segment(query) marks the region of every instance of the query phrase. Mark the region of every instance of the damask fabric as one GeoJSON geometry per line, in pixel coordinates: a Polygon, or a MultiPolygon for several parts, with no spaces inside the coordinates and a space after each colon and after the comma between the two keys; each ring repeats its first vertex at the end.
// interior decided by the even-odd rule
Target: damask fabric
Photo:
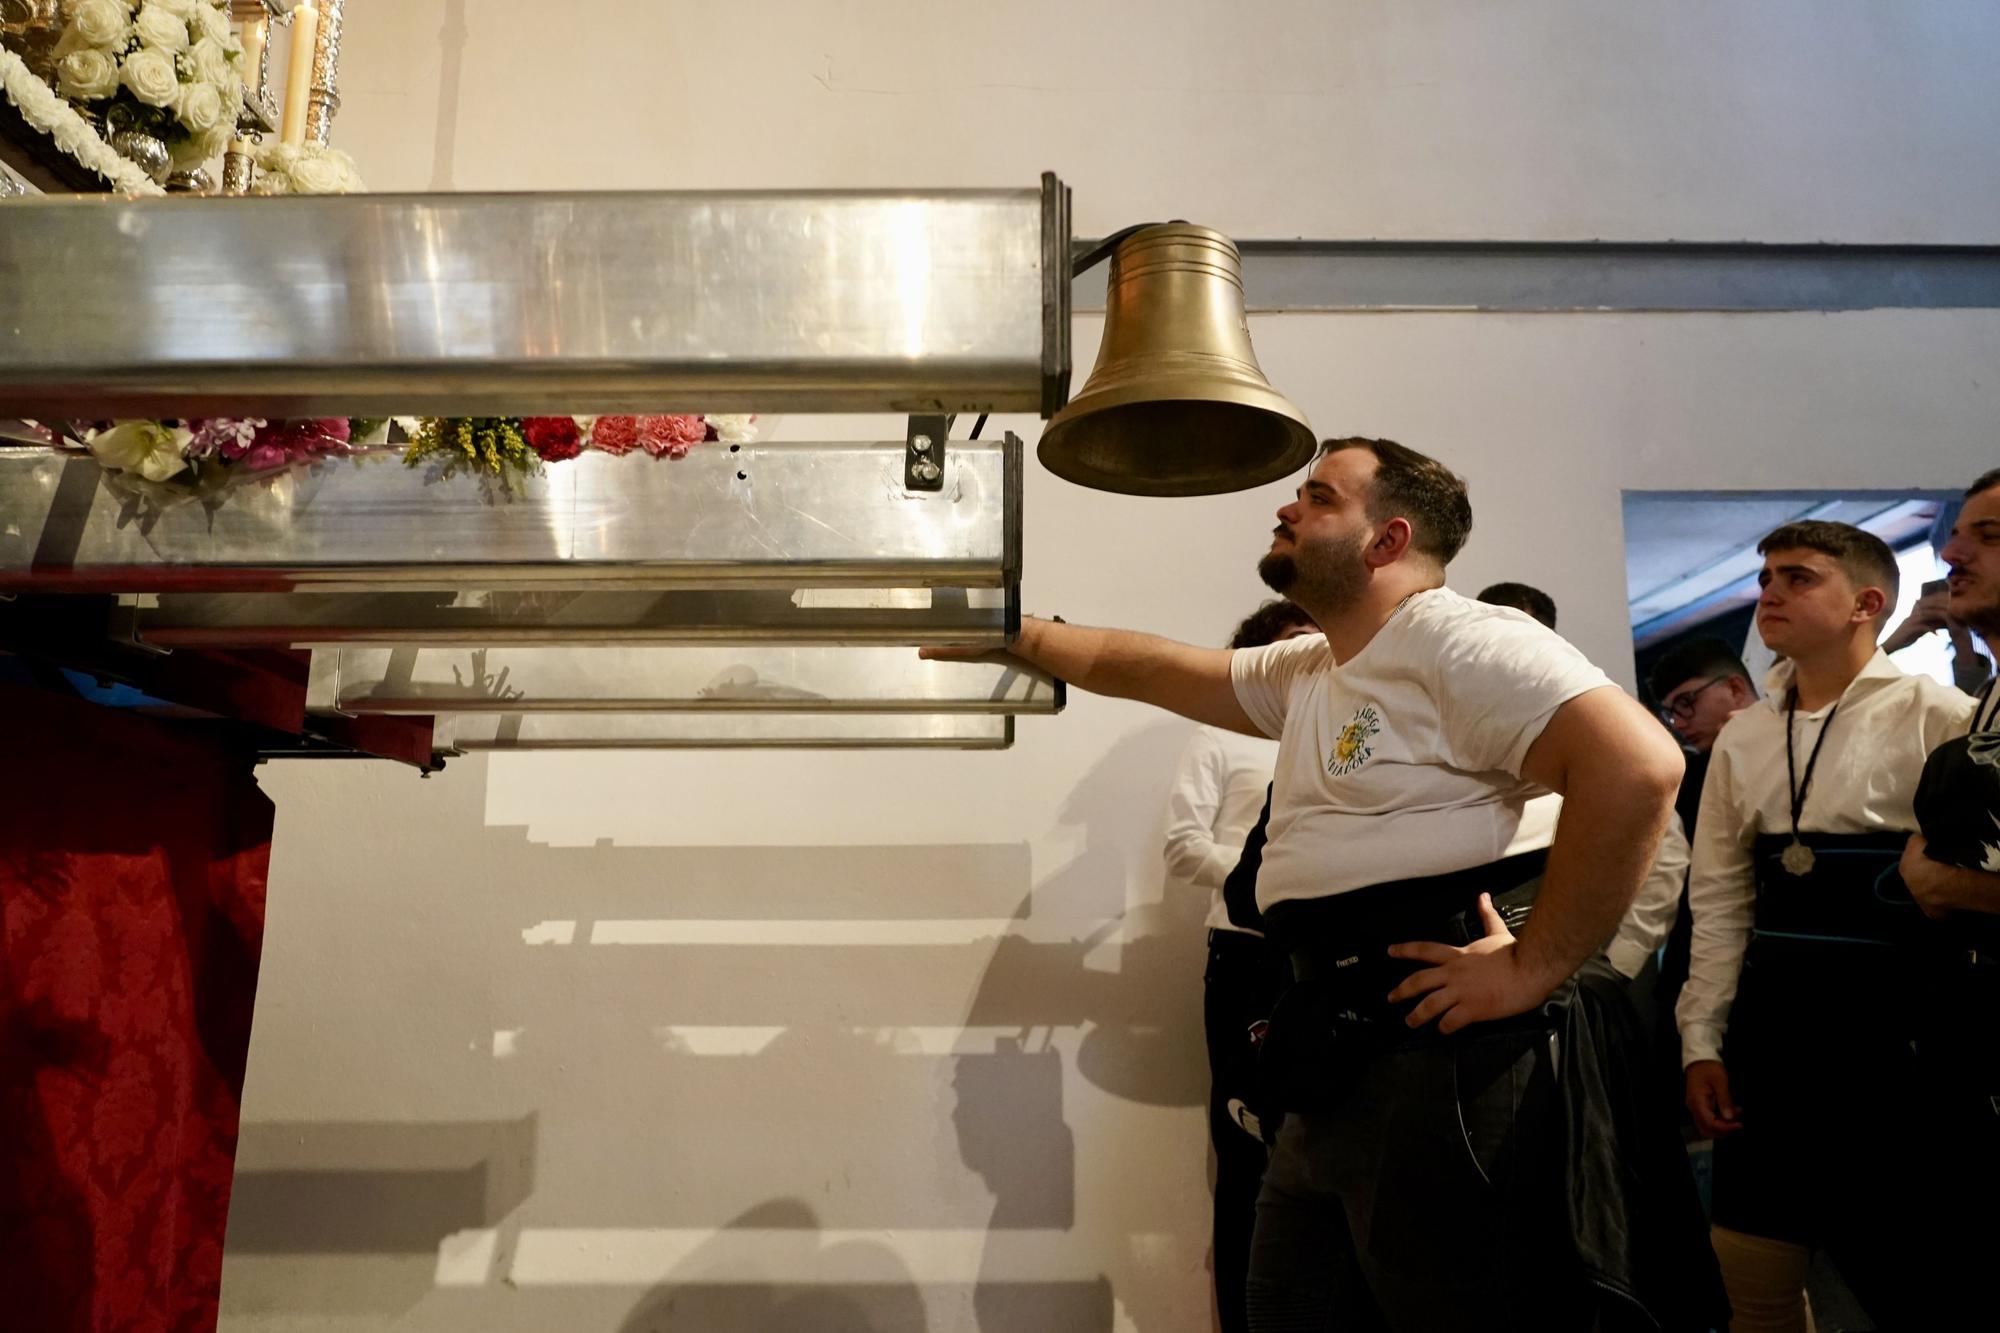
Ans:
{"type": "Polygon", "coordinates": [[[12,1330],[150,1333],[213,1328],[262,930],[273,808],[254,781],[250,755],[192,727],[123,714],[36,690],[0,684],[0,912],[0,1292],[0,1325],[12,1330]]]}

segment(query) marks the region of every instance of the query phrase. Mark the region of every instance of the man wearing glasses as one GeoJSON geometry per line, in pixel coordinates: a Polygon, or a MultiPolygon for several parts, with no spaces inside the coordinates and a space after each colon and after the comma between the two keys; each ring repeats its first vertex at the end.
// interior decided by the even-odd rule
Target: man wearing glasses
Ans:
{"type": "MultiPolygon", "coordinates": [[[[1668,848],[1678,832],[1683,850],[1694,841],[1702,789],[1712,747],[1721,728],[1733,716],[1760,698],[1742,659],[1723,639],[1703,636],[1677,645],[1661,655],[1648,673],[1647,684],[1652,697],[1660,702],[1658,713],[1686,749],[1686,771],[1675,804],[1678,829],[1669,826],[1668,848]]],[[[1674,1081],[1680,1078],[1680,1039],[1673,1012],[1688,973],[1690,921],[1684,881],[1675,897],[1657,974],[1640,974],[1635,985],[1635,998],[1652,1022],[1656,1043],[1670,1060],[1674,1081]]],[[[1645,914],[1648,899],[1643,891],[1633,910],[1635,918],[1645,914]]]]}

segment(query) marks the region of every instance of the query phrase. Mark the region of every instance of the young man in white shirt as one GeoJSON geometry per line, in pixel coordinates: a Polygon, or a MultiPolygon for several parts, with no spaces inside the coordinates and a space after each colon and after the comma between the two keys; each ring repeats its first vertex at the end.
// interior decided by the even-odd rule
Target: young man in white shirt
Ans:
{"type": "Polygon", "coordinates": [[[1907,1144],[1918,1135],[1874,1132],[1873,1098],[1894,1096],[1912,1075],[1903,1027],[1923,917],[1892,874],[1913,819],[1912,801],[1926,754],[1965,725],[1972,702],[1955,689],[1901,672],[1877,647],[1885,613],[1895,605],[1898,575],[1893,553],[1880,539],[1843,523],[1805,522],[1779,528],[1765,538],[1756,625],[1767,646],[1785,658],[1768,678],[1766,698],[1730,719],[1715,742],[1702,795],[1689,887],[1692,927],[1690,972],[1678,1004],[1688,1105],[1700,1131],[1714,1138],[1713,1237],[1735,1312],[1734,1333],[1802,1333],[1808,1326],[1802,1287],[1811,1248],[1825,1246],[1860,1301],[1885,1328],[1939,1328],[1910,1240],[1922,1232],[1909,1211],[1907,1144]]]}
{"type": "MultiPolygon", "coordinates": [[[[1207,966],[1204,975],[1204,1023],[1210,1072],[1209,1131],[1214,1154],[1212,1271],[1220,1333],[1247,1333],[1248,1321],[1245,1292],[1257,1197],[1268,1155],[1255,1114],[1256,1052],[1252,1027],[1268,1019],[1289,978],[1289,962],[1266,942],[1261,932],[1231,922],[1222,890],[1264,805],[1276,755],[1273,742],[1203,725],[1189,738],[1170,793],[1164,857],[1169,874],[1209,893],[1207,966]]],[[[1309,616],[1295,604],[1281,599],[1265,603],[1237,626],[1228,644],[1234,651],[1319,633],[1309,616]]]]}
{"type": "MultiPolygon", "coordinates": [[[[1150,702],[1214,726],[1280,738],[1273,808],[1256,891],[1270,931],[1290,952],[1306,1003],[1278,1011],[1265,1045],[1289,1094],[1260,1203],[1250,1280],[1251,1328],[1530,1329],[1545,1333],[1591,1328],[1605,1301],[1685,1300],[1690,1281],[1646,1282],[1647,1254],[1606,1254],[1605,1229],[1575,1218],[1576,1189],[1565,1190],[1562,1102],[1544,1005],[1610,937],[1653,857],[1682,768],[1677,747],[1650,717],[1569,644],[1524,616],[1471,601],[1442,586],[1472,521],[1463,483],[1435,461],[1390,441],[1327,441],[1293,502],[1285,505],[1259,574],[1310,613],[1326,635],[1237,652],[1202,649],[1138,633],[1027,620],[1013,653],[1089,691],[1150,702]],[[1518,841],[1523,805],[1542,789],[1567,798],[1558,830],[1518,841]],[[1516,936],[1488,893],[1526,887],[1540,887],[1532,917],[1516,936]]],[[[1617,1213],[1618,1236],[1655,1218],[1617,1185],[1592,1191],[1587,1207],[1617,1213]]]]}

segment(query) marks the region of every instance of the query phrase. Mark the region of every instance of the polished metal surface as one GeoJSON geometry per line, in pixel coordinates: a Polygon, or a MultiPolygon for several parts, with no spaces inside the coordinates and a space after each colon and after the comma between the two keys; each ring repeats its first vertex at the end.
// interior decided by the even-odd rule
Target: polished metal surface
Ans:
{"type": "Polygon", "coordinates": [[[414,647],[315,649],[307,707],[353,714],[461,712],[942,713],[1050,714],[1063,708],[1063,684],[1003,653],[973,661],[924,661],[910,647],[788,646],[435,649],[414,647]]]}
{"type": "Polygon", "coordinates": [[[995,589],[788,590],[781,588],[610,591],[439,591],[161,594],[131,611],[133,638],[163,647],[270,647],[363,644],[476,645],[694,643],[894,644],[997,648],[1004,645],[1019,613],[1011,592],[995,589]]]}
{"type": "Polygon", "coordinates": [[[839,749],[901,748],[1006,749],[1013,741],[1013,718],[1002,715],[794,715],[722,714],[485,713],[439,716],[435,744],[442,751],[562,750],[567,749],[717,749],[740,748],[839,749]]]}
{"type": "Polygon", "coordinates": [[[1037,447],[1042,465],[1067,480],[1101,490],[1152,496],[1203,495],[1247,489],[1291,474],[1310,460],[1316,442],[1304,414],[1266,380],[1250,344],[1238,250],[1228,238],[1207,228],[1174,224],[1142,228],[1119,242],[1111,254],[1105,322],[1097,361],[1085,386],[1050,422],[1037,447]]]}
{"type": "Polygon", "coordinates": [[[1049,176],[1040,188],[1006,191],[358,195],[183,199],[59,198],[10,202],[0,237],[0,416],[64,418],[717,411],[1052,411],[1067,373],[1066,325],[1050,309],[1066,308],[1069,249],[1061,185],[1049,176]]]}
{"type": "Polygon", "coordinates": [[[784,443],[699,446],[681,460],[590,453],[550,467],[517,500],[495,499],[465,477],[430,484],[391,455],[342,460],[231,489],[214,507],[192,500],[165,508],[127,489],[90,458],[43,449],[0,449],[0,591],[167,593],[385,589],[562,590],[733,588],[999,588],[1018,582],[1020,566],[1021,443],[1011,436],[947,444],[943,490],[919,493],[903,487],[903,443],[784,443]]]}

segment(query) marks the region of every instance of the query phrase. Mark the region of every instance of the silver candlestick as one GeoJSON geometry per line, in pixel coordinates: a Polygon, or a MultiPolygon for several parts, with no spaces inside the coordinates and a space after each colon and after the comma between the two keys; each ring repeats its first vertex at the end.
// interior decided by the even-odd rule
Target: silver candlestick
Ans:
{"type": "Polygon", "coordinates": [[[337,89],[337,77],[342,31],[344,0],[320,0],[320,20],[315,43],[307,116],[307,134],[310,141],[323,147],[328,143],[332,120],[340,105],[340,98],[337,89]]]}

